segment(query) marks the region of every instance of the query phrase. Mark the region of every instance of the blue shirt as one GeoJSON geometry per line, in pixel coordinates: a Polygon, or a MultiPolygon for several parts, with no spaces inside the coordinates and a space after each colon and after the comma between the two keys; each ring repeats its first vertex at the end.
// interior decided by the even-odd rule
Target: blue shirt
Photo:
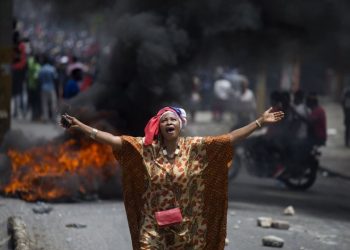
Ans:
{"type": "Polygon", "coordinates": [[[46,91],[50,91],[55,90],[55,80],[57,77],[57,73],[55,67],[49,64],[44,64],[40,71],[38,78],[41,85],[41,90],[46,91]]]}

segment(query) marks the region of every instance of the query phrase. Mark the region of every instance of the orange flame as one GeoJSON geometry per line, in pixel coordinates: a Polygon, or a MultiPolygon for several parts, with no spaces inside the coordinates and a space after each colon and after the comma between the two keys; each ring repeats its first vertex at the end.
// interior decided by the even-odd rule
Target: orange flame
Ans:
{"type": "Polygon", "coordinates": [[[56,200],[80,194],[84,194],[95,191],[99,184],[109,178],[115,176],[117,168],[115,160],[111,151],[110,147],[84,140],[78,143],[77,141],[71,139],[60,145],[52,144],[41,147],[32,148],[24,152],[9,150],[7,155],[11,158],[12,172],[10,183],[3,188],[6,195],[18,195],[22,198],[28,201],[43,200],[56,200]]]}

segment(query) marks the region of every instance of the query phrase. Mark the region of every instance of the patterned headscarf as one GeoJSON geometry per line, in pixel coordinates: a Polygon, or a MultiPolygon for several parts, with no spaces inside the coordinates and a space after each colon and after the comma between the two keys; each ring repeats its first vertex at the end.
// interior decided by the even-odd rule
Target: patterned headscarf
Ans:
{"type": "Polygon", "coordinates": [[[143,144],[148,145],[152,144],[154,137],[158,135],[159,131],[159,123],[162,116],[167,112],[171,112],[177,115],[178,118],[180,123],[180,129],[184,128],[187,124],[187,118],[185,110],[181,108],[173,107],[165,107],[158,111],[157,115],[156,115],[149,120],[144,130],[145,134],[145,139],[143,144]]]}

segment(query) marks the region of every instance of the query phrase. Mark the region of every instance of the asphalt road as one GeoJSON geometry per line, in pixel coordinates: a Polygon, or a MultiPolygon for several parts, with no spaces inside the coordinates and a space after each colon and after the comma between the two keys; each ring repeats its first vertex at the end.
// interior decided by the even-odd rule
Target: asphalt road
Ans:
{"type": "MultiPolygon", "coordinates": [[[[239,250],[268,249],[262,246],[261,238],[268,235],[274,235],[282,238],[286,241],[283,249],[290,250],[348,250],[350,246],[350,194],[343,190],[350,190],[350,181],[343,179],[320,176],[313,188],[306,192],[293,192],[285,189],[273,180],[260,179],[249,176],[243,172],[235,181],[230,183],[229,192],[230,200],[229,204],[227,237],[230,241],[226,249],[239,250]],[[261,216],[270,217],[274,219],[287,220],[291,226],[289,230],[267,229],[257,227],[256,219],[261,216]],[[296,216],[286,216],[281,213],[287,205],[292,205],[296,211],[296,216]]],[[[0,225],[4,225],[7,218],[12,215],[21,216],[26,223],[37,249],[50,250],[131,250],[131,244],[123,202],[119,200],[72,203],[46,204],[54,208],[49,214],[35,214],[32,209],[38,207],[38,203],[29,203],[16,199],[0,197],[0,225]],[[81,228],[67,227],[70,223],[76,226],[87,226],[81,228]]]]}
{"type": "MultiPolygon", "coordinates": [[[[239,250],[269,249],[262,246],[261,238],[267,235],[274,235],[283,238],[285,242],[283,249],[290,250],[350,250],[350,186],[350,179],[328,176],[324,176],[320,173],[314,186],[306,192],[295,192],[286,189],[274,180],[268,179],[261,179],[250,176],[243,170],[235,181],[231,182],[229,188],[229,203],[227,237],[230,241],[226,249],[239,250]],[[289,221],[291,226],[289,230],[265,229],[256,226],[256,219],[262,216],[289,221]],[[291,204],[296,210],[296,216],[283,216],[282,211],[291,204]]],[[[97,201],[74,203],[63,203],[47,204],[54,209],[48,214],[35,214],[32,209],[38,207],[38,203],[30,203],[17,199],[0,197],[0,243],[6,235],[6,221],[9,216],[21,216],[26,223],[29,231],[34,241],[35,248],[45,250],[131,250],[130,236],[122,200],[97,201]],[[82,228],[67,227],[70,223],[82,228]]],[[[28,134],[51,138],[63,132],[55,126],[26,123],[14,123],[14,128],[22,129],[28,134]]],[[[202,116],[195,125],[189,126],[192,135],[219,134],[223,131],[227,131],[229,124],[222,123],[208,126],[209,117],[202,116]]],[[[7,246],[0,245],[0,250],[7,250],[7,246]]],[[[231,121],[229,117],[223,121],[231,121]]]]}

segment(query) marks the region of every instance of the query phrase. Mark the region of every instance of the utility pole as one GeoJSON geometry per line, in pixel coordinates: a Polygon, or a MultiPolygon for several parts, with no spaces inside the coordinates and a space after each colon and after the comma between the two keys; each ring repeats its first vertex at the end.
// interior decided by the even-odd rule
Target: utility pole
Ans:
{"type": "Polygon", "coordinates": [[[11,115],[10,109],[11,97],[12,80],[11,73],[12,55],[13,51],[12,38],[12,31],[13,33],[12,22],[13,4],[12,0],[1,0],[0,3],[0,68],[0,144],[2,143],[5,133],[10,129],[11,115]]]}

